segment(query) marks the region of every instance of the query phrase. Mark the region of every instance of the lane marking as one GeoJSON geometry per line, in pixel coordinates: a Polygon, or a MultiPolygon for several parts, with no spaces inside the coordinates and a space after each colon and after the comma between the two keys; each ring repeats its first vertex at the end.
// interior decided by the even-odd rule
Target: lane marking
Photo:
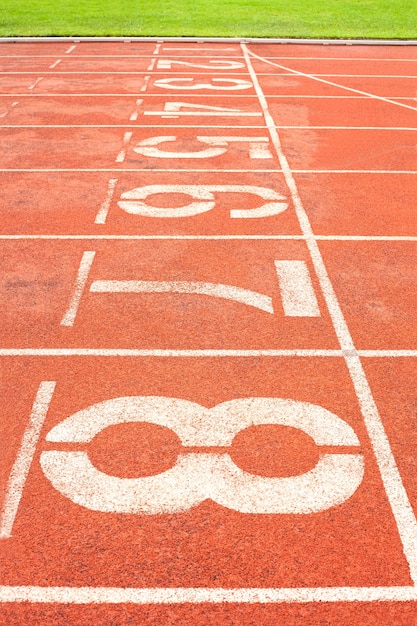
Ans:
{"type": "MultiPolygon", "coordinates": [[[[214,50],[212,47],[192,47],[194,48],[186,47],[172,47],[164,46],[164,52],[168,50],[172,51],[185,50],[188,52],[187,58],[189,58],[189,54],[191,49],[191,52],[198,51],[207,51],[212,53],[213,51],[218,52],[222,50],[225,51],[230,51],[234,52],[239,53],[238,49],[232,47],[218,48],[214,50]]],[[[244,58],[239,54],[236,56],[239,58],[244,58]]],[[[184,55],[177,55],[180,56],[186,56],[184,55]]],[[[203,55],[206,56],[208,55],[203,55]]],[[[221,55],[224,56],[226,55],[221,55]]]]}
{"type": "Polygon", "coordinates": [[[124,479],[98,471],[91,462],[87,452],[55,449],[43,451],[40,457],[40,465],[45,476],[56,490],[74,503],[95,511],[110,513],[157,515],[184,512],[208,499],[231,510],[253,514],[311,514],[337,506],[351,498],[362,482],[365,468],[359,441],[352,427],[337,415],[318,405],[290,399],[257,397],[232,399],[209,408],[188,400],[163,396],[132,396],[115,398],[94,404],[67,417],[52,428],[45,437],[48,443],[89,443],[106,428],[119,424],[143,422],[166,427],[179,438],[184,449],[170,469],[150,476],[124,479]],[[279,477],[266,477],[242,470],[224,450],[230,447],[235,436],[248,427],[268,424],[292,427],[310,436],[317,446],[338,447],[338,451],[322,454],[313,468],[297,476],[279,477]],[[208,447],[223,448],[222,452],[208,451],[208,447]],[[206,449],[203,453],[191,451],[197,447],[206,449]],[[346,454],[346,446],[353,449],[346,454]]]}
{"type": "MultiPolygon", "coordinates": [[[[410,569],[410,576],[415,584],[417,580],[417,522],[405,489],[380,416],[362,365],[358,356],[349,356],[345,353],[345,359],[361,410],[379,469],[386,494],[392,510],[403,546],[405,556],[410,569]]],[[[293,175],[282,149],[279,137],[265,97],[251,63],[251,54],[245,45],[241,45],[254,86],[269,129],[271,140],[274,146],[293,200],[295,210],[303,233],[307,236],[306,242],[332,321],[334,329],[342,349],[348,353],[356,350],[345,319],[339,304],[316,241],[306,212],[301,201],[293,175]]]]}
{"type": "MultiPolygon", "coordinates": [[[[201,129],[201,125],[189,124],[183,125],[175,124],[133,124],[123,123],[121,124],[59,124],[55,125],[51,124],[26,125],[10,124],[0,124],[0,128],[18,129],[19,128],[44,128],[48,129],[53,128],[94,128],[126,128],[130,127],[137,128],[144,128],[148,129],[153,128],[177,128],[192,129],[196,128],[201,129]]],[[[229,125],[205,124],[203,128],[228,129],[265,129],[265,125],[243,125],[233,126],[229,125]]],[[[131,121],[137,121],[139,114],[137,111],[133,111],[129,119],[131,121]]]]}
{"type": "Polygon", "coordinates": [[[216,199],[215,192],[223,193],[246,194],[255,195],[263,200],[268,200],[255,208],[245,209],[231,209],[229,213],[231,219],[249,219],[273,216],[285,211],[288,207],[287,198],[269,188],[247,185],[147,185],[142,187],[135,188],[121,194],[118,206],[129,214],[158,218],[173,218],[194,216],[212,210],[216,208],[216,199]],[[178,193],[191,197],[191,202],[176,208],[162,208],[147,202],[148,197],[157,194],[169,194],[178,193]]]}
{"type": "Polygon", "coordinates": [[[386,357],[393,358],[400,357],[398,358],[411,357],[417,357],[417,350],[360,350],[358,352],[359,356],[372,358],[375,357],[386,357]]]}
{"type": "MultiPolygon", "coordinates": [[[[238,357],[322,357],[332,357],[345,358],[345,351],[338,349],[220,349],[135,349],[113,348],[0,348],[0,356],[11,357],[36,357],[40,356],[45,357],[95,356],[106,357],[174,357],[186,358],[215,357],[225,357],[229,358],[238,357]]],[[[357,356],[364,358],[417,358],[417,350],[357,350],[357,356]]]]}
{"type": "MultiPolygon", "coordinates": [[[[215,173],[271,173],[280,173],[282,169],[228,169],[216,168],[218,169],[202,168],[195,169],[187,168],[159,168],[152,170],[148,168],[123,168],[123,172],[147,172],[151,171],[161,173],[181,173],[185,174],[198,172],[215,173]]],[[[400,174],[413,175],[417,175],[417,170],[345,170],[334,170],[324,169],[320,170],[310,169],[293,169],[292,172],[298,174],[359,174],[392,174],[396,175],[400,174]]],[[[0,172],[24,172],[28,173],[73,172],[92,172],[96,173],[105,172],[120,172],[120,168],[0,168],[0,172]]]]}
{"type": "MultiPolygon", "coordinates": [[[[341,62],[362,61],[369,63],[394,62],[392,63],[406,62],[417,63],[417,58],[385,58],[341,57],[310,57],[288,56],[266,56],[262,58],[268,59],[289,60],[296,61],[305,60],[321,62],[326,61],[341,62]]],[[[150,54],[143,54],[136,55],[128,54],[80,54],[75,58],[92,58],[96,59],[119,58],[137,59],[140,58],[151,58],[150,54]]],[[[245,58],[239,54],[229,55],[231,54],[215,55],[193,55],[193,58],[245,58]]],[[[24,54],[20,55],[0,55],[0,58],[27,58],[34,59],[33,55],[24,54]]],[[[179,48],[177,49],[189,51],[187,55],[174,55],[178,58],[190,59],[190,48],[179,48]]],[[[38,54],[35,58],[55,58],[57,55],[42,55],[38,54]]],[[[164,52],[168,50],[176,50],[173,48],[165,47],[164,52]]],[[[206,51],[213,52],[213,49],[207,48],[206,51]]],[[[193,52],[198,49],[194,48],[193,52]]]]}
{"type": "Polygon", "coordinates": [[[348,57],[312,57],[278,56],[268,56],[264,58],[273,59],[298,60],[302,60],[319,61],[317,62],[325,61],[344,62],[357,61],[372,62],[376,63],[385,62],[417,62],[417,58],[382,58],[348,57]]]}
{"type": "Polygon", "coordinates": [[[248,54],[254,58],[256,58],[269,64],[294,73],[295,74],[320,82],[355,93],[360,94],[369,98],[393,104],[397,106],[417,111],[417,108],[391,99],[353,88],[320,78],[314,75],[302,72],[274,63],[263,58],[248,50],[248,54]]]}
{"type": "MultiPolygon", "coordinates": [[[[133,126],[136,128],[197,128],[201,129],[201,125],[154,124],[132,125],[125,123],[118,124],[12,124],[1,124],[0,128],[8,128],[12,129],[27,128],[122,128],[133,126]]],[[[303,130],[342,130],[346,131],[350,130],[379,131],[398,131],[417,132],[417,127],[407,127],[363,126],[329,126],[325,125],[311,126],[285,125],[276,125],[276,129],[303,130]]],[[[145,110],[144,115],[153,116],[158,116],[168,118],[176,118],[180,116],[214,116],[227,117],[229,114],[225,113],[201,113],[183,112],[173,115],[167,115],[165,111],[147,112],[145,110]]],[[[233,129],[266,128],[266,125],[205,125],[204,128],[222,128],[233,129]]],[[[258,117],[263,114],[258,113],[241,113],[237,114],[230,114],[233,117],[258,117]]],[[[138,120],[138,112],[134,111],[128,120],[133,121],[138,120]]],[[[251,136],[246,141],[252,141],[251,136]]],[[[138,100],[139,105],[142,101],[138,100]]],[[[16,106],[15,103],[10,106],[16,106]]]]}
{"type": "Polygon", "coordinates": [[[61,59],[59,59],[54,62],[54,63],[49,66],[49,69],[54,69],[57,65],[61,63],[61,59]]]}
{"type": "Polygon", "coordinates": [[[119,179],[115,178],[109,180],[106,198],[100,207],[95,219],[94,224],[105,224],[110,206],[118,180],[119,179]]]}
{"type": "MultiPolygon", "coordinates": [[[[4,112],[5,113],[0,114],[0,118],[6,117],[11,111],[9,109],[4,112]]],[[[19,103],[17,100],[10,105],[11,109],[12,108],[18,105],[19,103]]],[[[0,126],[1,127],[10,127],[8,126],[0,126]]]]}
{"type": "Polygon", "coordinates": [[[145,92],[147,89],[149,82],[149,81],[151,77],[148,75],[144,77],[144,81],[143,84],[140,89],[140,92],[145,92]]]}
{"type": "MultiPolygon", "coordinates": [[[[10,234],[0,234],[0,240],[272,240],[305,240],[307,235],[247,235],[243,234],[239,235],[133,235],[123,234],[119,235],[103,234],[85,234],[81,235],[65,234],[28,234],[24,235],[10,234]]],[[[315,239],[321,241],[369,241],[394,242],[398,241],[411,242],[417,242],[417,236],[380,236],[344,235],[340,236],[336,235],[314,235],[315,239]]]]}
{"type": "MultiPolygon", "coordinates": [[[[215,70],[219,73],[222,73],[222,70],[235,70],[244,68],[244,63],[237,61],[232,61],[227,59],[223,60],[217,60],[207,56],[207,60],[205,64],[179,60],[180,59],[174,57],[171,59],[159,59],[157,63],[157,69],[164,70],[173,70],[173,65],[178,66],[192,67],[198,69],[215,70]]],[[[176,71],[177,74],[180,70],[182,74],[182,69],[176,71]]],[[[238,74],[244,74],[244,72],[239,72],[238,74]]],[[[237,76],[237,72],[232,74],[237,76]]],[[[184,72],[185,73],[191,73],[189,72],[184,72]]]]}
{"type": "Polygon", "coordinates": [[[149,137],[138,142],[132,151],[151,158],[177,158],[194,159],[199,158],[203,159],[215,157],[225,154],[233,143],[245,143],[249,144],[249,158],[254,159],[272,159],[273,157],[267,145],[269,141],[268,137],[244,136],[205,136],[197,135],[196,140],[211,147],[200,150],[176,152],[173,150],[163,150],[158,147],[161,144],[176,142],[178,136],[169,136],[165,135],[149,137]]]}
{"type": "Polygon", "coordinates": [[[333,170],[327,169],[311,170],[293,169],[292,172],[295,173],[311,173],[318,174],[322,173],[341,174],[401,174],[408,174],[412,175],[417,174],[417,170],[379,170],[375,169],[361,170],[362,169],[357,170],[351,169],[352,170],[343,169],[333,170]]]}
{"type": "Polygon", "coordinates": [[[161,44],[159,43],[157,43],[155,47],[155,49],[153,53],[153,55],[158,55],[158,54],[160,50],[161,44]]]}
{"type": "Polygon", "coordinates": [[[320,311],[318,303],[307,265],[304,261],[296,260],[274,260],[282,299],[282,304],[285,316],[300,317],[315,317],[320,316],[320,311]]]}
{"type": "Polygon", "coordinates": [[[76,47],[76,45],[72,45],[71,47],[66,50],[65,54],[70,54],[76,47]]]}
{"type": "MultiPolygon", "coordinates": [[[[68,75],[79,74],[84,75],[88,74],[113,76],[114,75],[142,75],[153,69],[156,59],[151,59],[150,67],[148,69],[138,70],[59,70],[54,73],[61,75],[68,75]]],[[[0,75],[6,75],[15,76],[37,74],[36,70],[34,71],[0,71],[0,75]]],[[[212,69],[216,69],[216,74],[232,76],[247,76],[247,72],[232,72],[215,68],[214,66],[212,69]]],[[[283,72],[279,73],[271,73],[259,74],[262,76],[292,76],[291,72],[283,72]]],[[[190,76],[195,76],[195,72],[185,71],[178,71],[170,73],[190,76]]],[[[162,76],[166,76],[166,72],[161,71],[159,72],[153,72],[157,75],[162,76]]],[[[200,76],[209,76],[212,72],[201,72],[200,76]]],[[[414,78],[405,76],[401,78],[414,78]]],[[[161,59],[158,63],[162,63],[161,59]]],[[[178,63],[186,63],[178,61],[178,63]]],[[[189,62],[187,65],[191,65],[189,62]]]]}
{"type": "MultiPolygon", "coordinates": [[[[137,93],[73,93],[49,92],[27,94],[21,93],[5,92],[1,92],[0,97],[12,97],[14,96],[27,97],[106,97],[110,98],[117,97],[134,97],[138,95],[137,93]]],[[[304,95],[288,95],[283,94],[279,95],[268,94],[268,98],[285,99],[336,99],[369,100],[369,96],[341,95],[314,95],[310,94],[304,95]]],[[[389,101],[404,100],[408,100],[415,101],[415,97],[401,96],[389,96],[389,101]]],[[[143,97],[162,98],[167,96],[160,93],[147,93],[143,97]]],[[[186,93],[187,98],[201,98],[208,97],[201,94],[186,93]]],[[[233,94],[233,98],[243,97],[250,98],[256,98],[256,96],[249,94],[245,96],[237,94],[233,94]]],[[[214,98],[231,98],[223,94],[215,94],[214,98]]]]}
{"type": "Polygon", "coordinates": [[[73,326],[75,319],[88,278],[89,274],[95,255],[95,251],[85,251],[82,256],[80,264],[75,281],[74,287],[68,307],[61,321],[61,326],[73,326]]]}
{"type": "Polygon", "coordinates": [[[32,408],[28,424],[24,433],[21,444],[13,465],[7,484],[3,510],[0,522],[0,538],[10,538],[25,484],[32,462],[42,427],[46,417],[56,384],[54,381],[43,381],[39,387],[32,408]]]}
{"type": "Polygon", "coordinates": [[[303,357],[337,357],[342,358],[344,354],[342,350],[310,349],[263,350],[225,349],[195,349],[191,350],[177,349],[143,349],[103,348],[0,348],[0,356],[43,356],[53,357],[82,356],[119,357],[177,357],[181,358],[220,357],[292,357],[296,356],[303,357]]]}
{"type": "MultiPolygon", "coordinates": [[[[124,162],[126,155],[126,148],[122,148],[122,149],[116,157],[115,161],[116,163],[120,163],[124,162]]],[[[133,133],[134,132],[128,131],[124,134],[123,140],[123,144],[126,146],[128,145],[132,137],[133,133]]]]}
{"type": "MultiPolygon", "coordinates": [[[[149,67],[145,70],[63,70],[59,70],[54,73],[49,74],[70,75],[76,74],[85,75],[87,74],[100,75],[104,74],[109,76],[116,75],[141,75],[153,70],[157,59],[152,59],[149,67]]],[[[335,73],[327,74],[314,73],[305,75],[313,79],[317,77],[381,78],[386,79],[404,79],[417,80],[417,76],[409,75],[395,75],[373,74],[369,75],[361,74],[339,74],[335,73]]],[[[257,73],[258,78],[260,77],[293,76],[293,73],[298,71],[289,69],[284,72],[257,73]]],[[[212,70],[216,70],[216,75],[241,76],[246,76],[246,72],[235,72],[227,71],[226,68],[217,68],[213,66],[212,70]]],[[[36,70],[32,71],[0,71],[0,76],[16,76],[37,74],[36,70]]],[[[190,76],[195,76],[195,72],[177,70],[171,73],[190,76]]],[[[164,61],[159,59],[157,69],[164,69],[164,61]]],[[[187,65],[195,65],[190,63],[179,61],[168,61],[171,63],[175,63],[187,65]]],[[[158,76],[166,76],[166,72],[158,71],[153,73],[158,76]]],[[[201,72],[200,76],[209,76],[212,72],[201,72]]],[[[342,88],[350,89],[347,86],[342,88]]],[[[210,69],[209,65],[206,69],[210,69]]],[[[202,68],[205,66],[198,66],[202,68]]]]}
{"type": "Polygon", "coordinates": [[[260,117],[263,115],[259,112],[245,112],[239,109],[235,109],[216,106],[194,104],[181,101],[166,101],[164,105],[164,111],[145,111],[143,115],[148,115],[159,116],[167,118],[177,118],[180,116],[229,116],[235,117],[252,116],[260,117]],[[184,108],[193,110],[190,111],[183,111],[184,108]]]}
{"type": "Polygon", "coordinates": [[[231,285],[203,282],[180,281],[164,282],[165,281],[111,280],[96,280],[91,285],[90,292],[99,293],[169,293],[202,295],[231,300],[253,307],[257,308],[271,314],[275,314],[272,303],[272,298],[263,294],[246,289],[231,285]]]}
{"type": "Polygon", "coordinates": [[[36,79],[35,82],[28,87],[29,90],[33,90],[44,78],[45,77],[40,77],[36,79]]]}
{"type": "MultiPolygon", "coordinates": [[[[150,171],[149,168],[123,168],[122,172],[145,172],[149,173],[151,171],[160,173],[164,172],[165,173],[182,173],[184,174],[197,172],[200,173],[215,173],[219,174],[220,172],[227,173],[276,173],[280,171],[279,169],[227,169],[219,168],[215,169],[205,168],[194,169],[186,168],[178,168],[174,169],[166,168],[158,168],[150,171]]],[[[44,172],[48,173],[53,172],[96,172],[121,172],[120,168],[116,168],[111,168],[33,168],[0,168],[0,172],[33,172],[40,173],[44,172]]],[[[413,172],[412,173],[417,173],[417,171],[413,172]]]]}
{"type": "Polygon", "coordinates": [[[65,604],[117,604],[128,603],[140,605],[145,604],[164,604],[241,603],[260,604],[283,603],[300,603],[323,602],[329,603],[344,602],[408,602],[417,600],[417,589],[411,586],[373,587],[257,588],[238,588],[234,589],[214,588],[137,588],[115,587],[53,587],[19,586],[1,586],[0,591],[0,602],[58,603],[65,604]]]}

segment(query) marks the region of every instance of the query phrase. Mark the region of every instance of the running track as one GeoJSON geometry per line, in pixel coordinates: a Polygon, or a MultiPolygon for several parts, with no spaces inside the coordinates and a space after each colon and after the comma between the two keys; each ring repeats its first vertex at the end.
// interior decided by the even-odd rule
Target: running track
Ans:
{"type": "Polygon", "coordinates": [[[1,624],[62,624],[416,624],[417,528],[416,331],[417,47],[185,43],[162,42],[22,43],[1,45],[0,98],[1,243],[2,395],[0,490],[1,624]]]}

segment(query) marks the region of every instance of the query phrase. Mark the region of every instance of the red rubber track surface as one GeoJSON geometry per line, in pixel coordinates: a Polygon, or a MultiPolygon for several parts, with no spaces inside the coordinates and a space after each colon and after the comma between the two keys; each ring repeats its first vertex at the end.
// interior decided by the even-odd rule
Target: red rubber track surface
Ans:
{"type": "Polygon", "coordinates": [[[0,425],[0,624],[295,624],[416,624],[417,534],[416,331],[417,47],[155,42],[5,43],[0,49],[0,174],[1,178],[0,271],[2,414],[0,425]],[[173,483],[162,482],[175,471],[173,483]]]}

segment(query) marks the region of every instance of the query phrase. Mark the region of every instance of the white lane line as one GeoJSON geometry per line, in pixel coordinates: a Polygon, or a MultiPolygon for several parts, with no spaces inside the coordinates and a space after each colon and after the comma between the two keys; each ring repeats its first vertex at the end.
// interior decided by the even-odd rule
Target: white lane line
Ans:
{"type": "MultiPolygon", "coordinates": [[[[37,356],[48,357],[91,356],[120,357],[247,357],[333,357],[345,358],[345,352],[339,349],[285,349],[281,350],[267,349],[195,349],[191,350],[177,349],[135,349],[111,348],[0,348],[0,356],[8,357],[12,356],[17,357],[37,356]]],[[[357,350],[358,357],[369,358],[417,358],[417,350],[357,350]]]]}
{"type": "Polygon", "coordinates": [[[417,127],[399,127],[393,126],[389,127],[383,126],[328,126],[324,125],[316,126],[292,126],[276,125],[276,128],[281,129],[298,129],[309,130],[313,129],[334,130],[351,130],[358,131],[356,130],[375,131],[417,131],[417,127]]]}
{"type": "Polygon", "coordinates": [[[251,57],[246,45],[241,44],[247,63],[249,72],[267,123],[272,141],[293,200],[294,206],[302,231],[306,236],[306,242],[332,321],[334,329],[342,349],[353,356],[345,354],[345,359],[361,410],[381,476],[384,488],[392,510],[403,546],[404,554],[409,566],[411,579],[417,584],[417,522],[400,474],[364,371],[356,352],[350,332],[329,277],[307,215],[301,201],[293,175],[283,152],[278,134],[265,97],[251,63],[251,57]]]}
{"type": "Polygon", "coordinates": [[[315,240],[349,241],[413,241],[417,241],[417,236],[392,236],[352,235],[314,235],[315,240]]]}
{"type": "Polygon", "coordinates": [[[391,99],[353,88],[320,78],[314,75],[302,72],[274,63],[263,58],[248,50],[248,54],[254,58],[256,58],[269,64],[288,71],[303,77],[339,88],[355,93],[360,94],[369,98],[374,99],[396,105],[397,106],[417,111],[417,108],[391,99]]]}
{"type": "MultiPolygon", "coordinates": [[[[262,240],[304,240],[308,237],[304,235],[247,235],[243,234],[239,235],[134,235],[122,234],[118,235],[106,234],[85,234],[81,235],[67,234],[28,234],[24,235],[20,234],[0,234],[0,240],[262,240]]],[[[417,236],[362,236],[314,235],[315,239],[321,241],[346,241],[395,242],[399,241],[404,242],[417,242],[417,236]]]]}
{"type": "MultiPolygon", "coordinates": [[[[12,129],[25,128],[80,128],[124,128],[128,127],[152,129],[153,128],[185,128],[190,129],[197,128],[201,130],[201,125],[191,124],[182,125],[176,124],[126,124],[56,124],[25,125],[11,124],[0,124],[0,128],[8,128],[12,129]]],[[[211,124],[205,124],[204,129],[210,128],[227,129],[262,129],[267,128],[263,125],[240,125],[236,126],[211,124]]],[[[136,121],[139,115],[138,111],[134,111],[129,118],[130,121],[136,121]]]]}
{"type": "Polygon", "coordinates": [[[417,170],[382,170],[372,169],[368,170],[342,169],[335,170],[331,169],[319,169],[315,170],[299,169],[293,169],[292,172],[297,173],[332,174],[397,174],[402,174],[413,175],[417,174],[417,170]]]}
{"type": "MultiPolygon", "coordinates": [[[[59,70],[54,74],[63,75],[94,75],[119,76],[130,75],[137,76],[146,75],[149,69],[145,70],[127,70],[129,71],[109,70],[59,70]]],[[[37,73],[37,71],[0,71],[0,75],[14,76],[27,75],[32,75],[37,73]]],[[[224,70],[217,70],[215,75],[240,76],[246,76],[247,74],[243,72],[232,72],[224,70]]],[[[268,73],[261,75],[266,77],[277,76],[292,76],[294,75],[286,71],[285,73],[268,73]]],[[[183,71],[179,72],[172,72],[172,75],[179,78],[178,74],[190,76],[195,76],[195,72],[183,71]]],[[[208,76],[213,73],[208,70],[204,72],[202,71],[199,75],[208,76]]],[[[166,76],[166,72],[162,71],[153,73],[156,75],[161,76],[166,76]]]]}
{"type": "Polygon", "coordinates": [[[65,54],[70,54],[76,47],[76,45],[72,45],[71,47],[66,50],[65,54]]]}
{"type": "Polygon", "coordinates": [[[314,349],[260,350],[228,349],[157,349],[89,348],[2,348],[0,352],[0,356],[38,356],[47,357],[88,356],[113,357],[177,357],[181,358],[218,357],[325,357],[343,357],[343,352],[339,350],[314,349]]]}
{"type": "MultiPolygon", "coordinates": [[[[412,79],[417,80],[417,75],[402,75],[378,74],[353,74],[331,73],[313,73],[308,76],[317,77],[334,77],[365,78],[377,78],[388,79],[386,78],[395,79],[412,79]]],[[[275,74],[257,74],[263,76],[270,76],[275,74]]],[[[282,73],[278,73],[275,75],[283,75],[282,73]]]]}
{"type": "MultiPolygon", "coordinates": [[[[184,174],[197,172],[216,173],[244,173],[248,174],[253,173],[276,173],[282,171],[279,169],[222,169],[218,168],[214,169],[202,168],[197,169],[185,168],[155,168],[151,170],[144,168],[124,168],[122,172],[137,172],[180,173],[184,174]]],[[[324,170],[306,169],[295,169],[291,171],[296,174],[384,174],[397,175],[401,174],[408,175],[417,175],[417,170],[336,170],[322,169],[324,170]]],[[[20,172],[33,173],[70,172],[93,172],[95,173],[120,171],[116,168],[0,168],[0,172],[9,172],[13,173],[20,172]]]]}
{"type": "Polygon", "coordinates": [[[59,59],[54,62],[54,63],[49,66],[49,69],[54,69],[57,65],[61,63],[61,59],[59,59]]]}
{"type": "MultiPolygon", "coordinates": [[[[6,110],[4,113],[0,114],[0,118],[6,117],[10,112],[10,110],[6,110]]],[[[18,105],[19,103],[17,100],[10,105],[11,107],[12,108],[18,105]]],[[[12,125],[8,125],[6,126],[0,126],[1,127],[13,127],[12,125]]]]}
{"type": "MultiPolygon", "coordinates": [[[[149,66],[146,70],[62,70],[55,72],[60,75],[88,74],[99,75],[141,75],[153,70],[157,59],[152,59],[149,66]]],[[[353,74],[323,74],[315,73],[306,75],[310,78],[327,77],[354,78],[409,79],[417,80],[417,76],[407,75],[387,75],[379,74],[375,75],[353,74]]],[[[204,69],[207,71],[201,71],[200,75],[208,76],[216,69],[216,75],[241,76],[245,76],[246,72],[232,72],[222,68],[213,67],[211,72],[208,67],[204,69]]],[[[268,77],[273,78],[277,76],[293,76],[297,70],[288,69],[288,71],[282,72],[257,73],[257,77],[268,77]]],[[[8,75],[12,76],[29,75],[36,73],[36,70],[32,71],[0,71],[0,75],[8,75]]],[[[172,75],[179,75],[195,76],[195,72],[185,70],[181,71],[172,72],[172,75]]],[[[164,71],[157,71],[153,74],[160,76],[166,75],[164,71]]],[[[157,69],[164,69],[163,65],[159,65],[157,69]]]]}
{"type": "Polygon", "coordinates": [[[400,358],[417,357],[417,350],[359,350],[358,353],[359,356],[368,358],[379,357],[400,358]]]}
{"type": "Polygon", "coordinates": [[[143,99],[137,99],[135,105],[135,109],[132,113],[129,118],[130,121],[135,121],[138,119],[139,113],[139,108],[142,104],[143,103],[143,99]]]}
{"type": "Polygon", "coordinates": [[[165,282],[167,281],[109,280],[96,280],[91,285],[90,292],[99,293],[130,293],[134,294],[145,293],[165,293],[188,294],[202,295],[231,300],[249,306],[259,309],[271,314],[275,314],[272,303],[272,298],[266,295],[251,290],[238,287],[231,285],[203,282],[177,281],[165,282]]]}
{"type": "Polygon", "coordinates": [[[417,62],[417,58],[386,58],[344,57],[317,57],[279,56],[266,56],[265,58],[269,59],[288,60],[298,61],[299,60],[305,60],[321,62],[322,61],[346,62],[357,61],[363,61],[367,63],[394,62],[417,62]]]}
{"type": "MultiPolygon", "coordinates": [[[[120,163],[124,162],[126,155],[126,148],[123,148],[119,153],[116,158],[115,161],[116,163],[120,163]]],[[[134,132],[128,131],[124,133],[123,141],[123,143],[126,147],[128,145],[132,137],[133,133],[134,132]]]]}
{"type": "Polygon", "coordinates": [[[318,303],[307,265],[304,261],[295,260],[274,261],[279,284],[284,312],[285,316],[300,317],[315,317],[320,316],[320,311],[318,303]]]}
{"type": "Polygon", "coordinates": [[[140,89],[140,92],[144,92],[147,90],[150,78],[152,78],[148,75],[144,77],[144,81],[143,84],[140,89]]]}
{"type": "Polygon", "coordinates": [[[95,251],[85,251],[83,254],[75,281],[74,287],[68,307],[61,321],[61,326],[73,326],[79,306],[88,278],[89,274],[95,255],[95,251]]]}
{"type": "Polygon", "coordinates": [[[0,591],[0,602],[58,603],[65,604],[118,604],[127,603],[139,605],[148,604],[181,604],[185,603],[196,604],[206,603],[210,604],[231,603],[267,604],[282,603],[307,603],[318,602],[323,603],[346,602],[408,602],[417,600],[417,589],[411,586],[383,587],[371,587],[261,588],[239,588],[233,589],[199,587],[195,588],[137,588],[115,587],[52,587],[20,586],[1,586],[0,591]]]}
{"type": "Polygon", "coordinates": [[[114,178],[109,180],[106,198],[100,207],[95,219],[95,224],[105,224],[110,206],[118,180],[118,179],[114,178]]]}
{"type": "MultiPolygon", "coordinates": [[[[120,97],[134,97],[138,95],[137,93],[89,93],[85,92],[81,93],[71,93],[51,92],[33,93],[27,94],[23,93],[1,92],[0,97],[39,97],[43,98],[60,97],[76,97],[80,98],[103,97],[109,98],[120,97]]],[[[295,95],[281,94],[283,95],[271,94],[267,94],[269,99],[285,99],[289,100],[306,99],[318,100],[323,99],[338,100],[336,99],[351,100],[369,100],[369,97],[364,96],[346,95],[310,95],[312,94],[303,95],[299,94],[295,95]]],[[[415,102],[415,98],[402,96],[389,96],[390,100],[394,101],[398,100],[403,101],[409,100],[415,102]]],[[[143,94],[143,97],[154,98],[162,98],[163,94],[154,92],[143,94]]],[[[187,93],[186,95],[187,99],[192,98],[205,98],[201,94],[187,93]]],[[[216,93],[214,96],[216,100],[222,98],[231,98],[220,93],[216,93]]],[[[255,98],[257,97],[248,93],[247,98],[255,98]]],[[[234,98],[245,97],[237,94],[232,97],[234,98]]]]}
{"type": "MultiPolygon", "coordinates": [[[[184,168],[168,169],[160,168],[151,170],[148,168],[123,168],[123,172],[142,172],[175,173],[181,173],[185,174],[197,172],[200,173],[215,173],[220,174],[221,172],[226,173],[276,173],[281,170],[263,169],[203,169],[205,168],[197,169],[184,168]]],[[[33,172],[37,173],[66,172],[93,172],[97,173],[102,172],[119,172],[119,168],[46,168],[42,169],[36,168],[0,168],[0,172],[33,172]]]]}
{"type": "Polygon", "coordinates": [[[33,90],[44,78],[45,77],[40,77],[36,79],[35,82],[28,87],[29,90],[33,90]]]}
{"type": "Polygon", "coordinates": [[[23,492],[24,487],[36,449],[37,444],[43,424],[47,414],[54,391],[56,383],[52,381],[43,381],[39,387],[33,405],[29,421],[23,436],[21,444],[13,465],[7,484],[4,505],[0,522],[0,538],[11,538],[13,527],[23,492]]]}
{"type": "MultiPolygon", "coordinates": [[[[378,131],[398,131],[417,132],[417,127],[406,127],[394,126],[390,127],[380,126],[332,126],[322,125],[312,126],[290,125],[278,125],[277,123],[276,128],[286,130],[340,130],[347,131],[351,130],[378,131]]],[[[16,124],[0,125],[1,128],[84,128],[122,128],[131,125],[121,123],[119,124],[16,124]]],[[[174,115],[167,115],[165,111],[144,112],[144,116],[155,116],[168,118],[189,116],[208,117],[235,117],[235,114],[227,113],[206,113],[180,112],[174,115]]],[[[201,125],[155,124],[145,124],[141,127],[150,128],[201,128],[201,125]]],[[[252,128],[266,128],[266,125],[253,125],[245,126],[240,125],[216,125],[204,126],[204,128],[227,128],[231,129],[252,128]]],[[[238,117],[259,117],[263,114],[257,113],[242,113],[238,117]]],[[[138,120],[138,112],[134,111],[128,120],[133,121],[138,120]]],[[[140,104],[142,100],[136,101],[140,104]]],[[[135,128],[140,126],[134,124],[135,128]]]]}
{"type": "MultiPolygon", "coordinates": [[[[0,97],[42,97],[46,98],[55,97],[105,97],[109,98],[120,97],[136,97],[137,93],[80,93],[71,93],[49,92],[25,94],[23,93],[1,92],[0,97]]],[[[369,100],[369,96],[339,95],[314,95],[310,94],[304,95],[299,94],[295,95],[281,94],[282,95],[268,94],[269,99],[323,99],[341,99],[364,100],[369,100]]],[[[389,101],[404,100],[409,100],[414,102],[416,98],[403,96],[389,96],[389,101]]],[[[167,97],[160,93],[146,93],[143,97],[157,98],[167,97]]],[[[187,99],[192,98],[206,98],[208,97],[200,94],[194,94],[186,93],[187,99]]],[[[249,94],[246,96],[235,94],[232,98],[256,98],[256,95],[249,94]]],[[[227,98],[230,100],[230,96],[215,92],[214,96],[216,99],[227,98]]]]}
{"type": "MultiPolygon", "coordinates": [[[[92,58],[97,59],[120,58],[133,59],[133,60],[141,58],[151,58],[151,54],[141,54],[137,55],[129,54],[79,54],[76,58],[92,58]]],[[[0,58],[31,58],[29,59],[38,58],[55,58],[57,54],[51,55],[44,55],[38,54],[34,56],[32,55],[0,55],[0,58]]],[[[210,58],[243,58],[241,55],[206,55],[193,55],[193,58],[206,58],[210,56],[210,58]]],[[[176,55],[176,58],[182,58],[189,59],[191,55],[176,55]]],[[[183,48],[185,49],[189,51],[189,48],[183,48]]]]}

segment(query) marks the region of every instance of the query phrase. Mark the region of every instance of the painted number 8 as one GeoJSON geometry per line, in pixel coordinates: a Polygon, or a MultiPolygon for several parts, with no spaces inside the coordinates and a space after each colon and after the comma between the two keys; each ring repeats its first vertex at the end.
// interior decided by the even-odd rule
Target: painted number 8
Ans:
{"type": "MultiPolygon", "coordinates": [[[[229,454],[185,452],[179,455],[173,467],[157,475],[137,478],[121,478],[108,475],[95,468],[85,451],[50,450],[42,452],[40,461],[44,473],[56,489],[75,503],[92,510],[113,513],[160,514],[184,512],[208,499],[241,513],[260,514],[305,514],[322,511],[342,503],[351,497],[362,482],[364,471],[363,457],[359,452],[355,454],[341,453],[321,454],[315,467],[302,475],[276,478],[258,476],[242,470],[234,464],[229,454]]],[[[177,434],[184,446],[230,446],[237,433],[250,426],[268,424],[288,426],[299,429],[311,437],[318,446],[359,446],[359,441],[353,429],[339,417],[320,406],[304,402],[274,398],[253,398],[237,399],[219,404],[210,410],[187,400],[163,397],[121,397],[93,405],[72,415],[53,428],[46,437],[47,442],[88,443],[106,427],[127,422],[146,422],[170,428],[177,434]]]]}

